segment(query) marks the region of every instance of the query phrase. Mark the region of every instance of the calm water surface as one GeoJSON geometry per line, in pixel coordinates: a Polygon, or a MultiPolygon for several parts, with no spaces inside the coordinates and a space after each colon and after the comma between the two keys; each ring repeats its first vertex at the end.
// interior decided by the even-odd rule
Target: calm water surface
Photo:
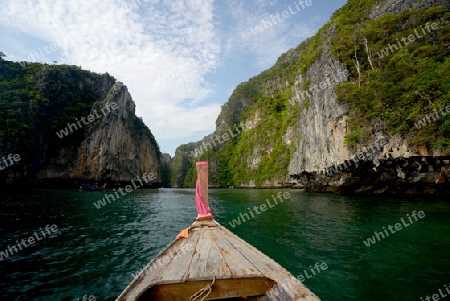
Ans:
{"type": "MultiPolygon", "coordinates": [[[[416,199],[377,197],[348,197],[323,194],[310,194],[297,190],[288,190],[292,198],[233,228],[229,223],[243,213],[248,213],[248,208],[262,204],[279,190],[210,190],[210,203],[217,221],[282,265],[295,276],[304,275],[304,270],[318,262],[325,262],[328,268],[303,283],[323,300],[419,300],[445,290],[445,285],[450,286],[450,202],[432,197],[416,199]],[[404,221],[414,211],[424,211],[425,217],[369,247],[362,242],[391,225],[404,221]]],[[[76,300],[93,295],[98,300],[114,300],[133,278],[132,274],[138,272],[182,230],[191,224],[196,216],[193,189],[137,190],[98,210],[92,203],[103,197],[103,192],[85,192],[54,190],[43,190],[18,193],[0,194],[0,253],[22,239],[27,239],[46,225],[57,225],[59,231],[0,261],[0,300],[76,300]]]]}

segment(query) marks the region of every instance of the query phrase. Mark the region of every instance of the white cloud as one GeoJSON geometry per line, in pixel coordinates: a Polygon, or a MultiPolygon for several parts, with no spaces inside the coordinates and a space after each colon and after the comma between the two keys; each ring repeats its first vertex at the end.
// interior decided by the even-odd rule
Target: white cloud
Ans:
{"type": "MultiPolygon", "coordinates": [[[[226,101],[226,93],[230,88],[226,85],[237,85],[239,80],[253,76],[256,72],[271,67],[279,56],[290,48],[296,46],[305,38],[313,35],[319,26],[320,20],[313,16],[313,8],[307,8],[256,34],[251,31],[270,15],[283,12],[296,5],[295,0],[122,0],[82,0],[72,1],[50,0],[3,0],[0,12],[0,32],[6,33],[8,49],[8,59],[25,60],[30,53],[36,53],[45,45],[57,44],[59,48],[43,60],[76,65],[92,71],[102,73],[107,72],[126,84],[136,104],[137,115],[142,116],[158,141],[170,142],[170,146],[201,138],[199,132],[213,132],[221,104],[226,101]],[[217,86],[207,81],[206,77],[216,81],[217,86]],[[212,74],[217,70],[224,71],[224,74],[212,74]],[[226,60],[227,68],[219,69],[226,60]],[[214,97],[218,97],[217,101],[210,101],[214,97]]],[[[312,7],[321,13],[322,9],[316,9],[317,3],[312,7]]],[[[162,143],[162,150],[167,151],[162,143]]]]}
{"type": "Polygon", "coordinates": [[[179,137],[188,136],[197,131],[214,129],[214,122],[220,110],[220,104],[205,104],[204,99],[210,95],[214,87],[204,81],[205,75],[214,71],[219,64],[220,43],[213,24],[213,0],[160,1],[138,0],[125,1],[113,0],[106,2],[99,0],[85,0],[69,1],[47,0],[34,1],[20,0],[4,1],[0,17],[0,23],[6,27],[17,29],[31,36],[56,44],[60,47],[61,57],[58,62],[77,65],[89,70],[102,73],[107,72],[126,84],[137,105],[137,113],[143,117],[156,137],[179,137]]]}
{"type": "Polygon", "coordinates": [[[144,118],[145,123],[152,129],[162,130],[168,126],[171,126],[171,131],[166,131],[167,135],[162,136],[166,139],[169,139],[187,137],[193,133],[206,132],[212,132],[211,129],[215,127],[215,121],[220,111],[220,106],[212,105],[201,106],[191,109],[173,105],[168,105],[158,104],[153,107],[157,110],[147,118],[149,119],[144,118]],[[166,120],[154,118],[160,114],[164,116],[166,120]]]}
{"type": "Polygon", "coordinates": [[[260,8],[271,7],[279,4],[280,0],[255,0],[255,3],[258,8],[260,8]]]}
{"type": "Polygon", "coordinates": [[[318,26],[315,22],[302,22],[298,20],[308,14],[308,6],[302,11],[298,12],[294,5],[294,2],[288,4],[277,1],[272,1],[256,0],[255,5],[252,10],[245,6],[249,3],[242,0],[230,0],[230,6],[235,25],[225,39],[224,51],[227,56],[231,56],[239,49],[257,57],[256,58],[258,66],[263,69],[271,67],[279,56],[290,48],[298,45],[300,41],[315,34],[318,26]],[[276,24],[272,22],[273,26],[268,26],[259,32],[254,28],[260,25],[263,20],[270,20],[271,15],[281,14],[284,11],[288,11],[289,17],[278,22],[276,24]],[[289,11],[289,5],[292,8],[293,14],[289,11]],[[266,8],[270,7],[270,11],[266,8]]]}

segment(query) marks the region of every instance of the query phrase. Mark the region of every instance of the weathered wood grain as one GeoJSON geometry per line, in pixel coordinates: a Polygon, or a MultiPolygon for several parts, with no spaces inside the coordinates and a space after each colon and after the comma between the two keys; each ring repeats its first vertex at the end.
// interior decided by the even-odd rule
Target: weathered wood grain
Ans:
{"type": "Polygon", "coordinates": [[[180,252],[178,256],[173,259],[164,271],[160,279],[161,284],[162,283],[179,282],[183,282],[188,276],[190,266],[196,249],[195,247],[198,243],[200,237],[200,233],[197,231],[193,231],[190,236],[189,240],[184,240],[185,242],[184,247],[186,251],[184,252],[180,252]],[[192,248],[186,248],[187,244],[191,244],[192,248]]]}
{"type": "Polygon", "coordinates": [[[214,241],[212,234],[217,228],[216,226],[215,228],[203,230],[201,229],[194,229],[194,231],[201,231],[202,238],[201,243],[196,244],[196,250],[190,266],[189,275],[188,280],[199,280],[212,279],[214,274],[217,278],[230,278],[231,273],[223,258],[221,253],[217,245],[214,241]]]}
{"type": "Polygon", "coordinates": [[[225,228],[219,225],[213,219],[193,223],[189,233],[189,237],[173,241],[167,248],[158,254],[115,301],[166,300],[189,300],[190,296],[211,282],[215,275],[216,280],[209,297],[205,300],[212,300],[233,297],[248,297],[248,300],[291,300],[318,301],[319,299],[300,282],[287,271],[270,258],[225,228]],[[188,250],[181,251],[188,245],[193,246],[188,250]]]}
{"type": "MultiPolygon", "coordinates": [[[[205,300],[213,300],[245,296],[262,296],[272,287],[274,282],[266,278],[245,278],[243,279],[226,279],[216,280],[213,288],[205,300]]],[[[208,285],[211,281],[196,281],[192,282],[187,282],[180,284],[168,284],[156,286],[147,292],[143,297],[147,300],[154,300],[175,301],[180,300],[180,296],[186,296],[185,300],[189,300],[189,297],[208,285]]]]}
{"type": "Polygon", "coordinates": [[[263,273],[255,267],[256,266],[240,252],[236,248],[230,241],[229,237],[227,235],[223,235],[222,232],[214,231],[213,235],[215,243],[217,244],[221,252],[225,263],[228,267],[233,277],[233,278],[249,276],[255,276],[260,275],[263,273]]]}

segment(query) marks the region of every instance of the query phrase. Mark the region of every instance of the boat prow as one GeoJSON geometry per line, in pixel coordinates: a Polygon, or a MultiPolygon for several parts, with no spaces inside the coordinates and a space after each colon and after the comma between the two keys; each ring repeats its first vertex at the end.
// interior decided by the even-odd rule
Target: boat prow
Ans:
{"type": "Polygon", "coordinates": [[[174,240],[170,245],[155,257],[131,283],[117,299],[117,301],[164,300],[320,300],[313,293],[287,271],[273,260],[213,220],[197,221],[190,227],[188,237],[174,240]],[[198,294],[198,299],[194,297],[198,294]]]}
{"type": "Polygon", "coordinates": [[[208,203],[208,162],[197,162],[198,179],[196,183],[196,205],[198,216],[192,226],[182,231],[172,243],[156,256],[130,284],[115,301],[132,301],[155,300],[173,301],[184,300],[196,301],[207,300],[301,300],[314,301],[319,299],[291,274],[270,258],[225,228],[221,226],[213,219],[211,210],[208,203]]]}

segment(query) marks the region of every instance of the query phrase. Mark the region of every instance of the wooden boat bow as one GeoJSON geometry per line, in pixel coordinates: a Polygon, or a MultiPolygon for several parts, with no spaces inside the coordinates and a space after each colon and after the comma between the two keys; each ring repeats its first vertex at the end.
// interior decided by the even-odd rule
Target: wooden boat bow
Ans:
{"type": "Polygon", "coordinates": [[[260,301],[273,300],[306,300],[311,301],[319,299],[299,281],[286,270],[270,258],[216,222],[212,217],[208,219],[201,218],[193,223],[187,230],[187,237],[182,237],[174,240],[149,263],[143,270],[130,284],[117,299],[116,301],[169,300],[256,300],[260,301]],[[204,290],[197,299],[194,298],[202,289],[204,290]]]}

